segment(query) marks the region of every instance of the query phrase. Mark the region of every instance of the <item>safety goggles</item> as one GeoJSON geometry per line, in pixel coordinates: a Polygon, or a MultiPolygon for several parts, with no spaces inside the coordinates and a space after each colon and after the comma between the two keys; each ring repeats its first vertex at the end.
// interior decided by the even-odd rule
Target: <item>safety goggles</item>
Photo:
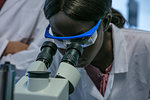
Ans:
{"type": "Polygon", "coordinates": [[[98,22],[93,28],[86,32],[82,34],[74,36],[60,37],[54,36],[54,34],[51,29],[50,27],[50,23],[47,27],[45,33],[45,38],[49,38],[53,39],[53,40],[59,49],[60,48],[66,49],[66,48],[68,44],[71,44],[71,42],[77,42],[81,44],[83,48],[86,47],[90,46],[90,45],[94,44],[97,38],[97,30],[99,26],[99,25],[101,22],[101,20],[98,21],[98,22]]]}

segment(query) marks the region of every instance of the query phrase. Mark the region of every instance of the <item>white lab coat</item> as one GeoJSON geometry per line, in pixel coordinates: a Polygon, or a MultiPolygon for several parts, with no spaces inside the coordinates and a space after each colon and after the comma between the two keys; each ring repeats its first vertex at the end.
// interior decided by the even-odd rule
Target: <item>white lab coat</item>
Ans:
{"type": "MultiPolygon", "coordinates": [[[[78,68],[78,69],[81,74],[81,78],[77,87],[74,92],[70,95],[69,100],[148,100],[148,98],[150,87],[150,32],[136,30],[128,29],[119,29],[113,25],[112,24],[113,34],[113,41],[114,59],[111,72],[110,73],[106,89],[105,96],[103,97],[99,92],[92,81],[91,80],[86,72],[83,68],[78,68]]],[[[52,77],[54,76],[58,68],[59,62],[61,58],[60,53],[57,53],[51,66],[50,69],[52,77]]]]}
{"type": "Polygon", "coordinates": [[[8,55],[1,58],[0,63],[1,64],[5,62],[6,61],[10,61],[11,63],[16,65],[18,71],[16,71],[21,73],[19,74],[23,74],[22,71],[23,69],[23,71],[27,68],[29,64],[35,60],[38,53],[39,53],[40,47],[42,43],[43,42],[45,29],[48,24],[48,20],[46,20],[46,19],[43,12],[43,8],[45,1],[46,0],[6,0],[6,1],[3,7],[0,12],[0,56],[1,56],[7,45],[9,41],[21,41],[21,42],[29,44],[29,46],[28,50],[25,50],[12,55],[13,54],[8,54],[8,55]]]}

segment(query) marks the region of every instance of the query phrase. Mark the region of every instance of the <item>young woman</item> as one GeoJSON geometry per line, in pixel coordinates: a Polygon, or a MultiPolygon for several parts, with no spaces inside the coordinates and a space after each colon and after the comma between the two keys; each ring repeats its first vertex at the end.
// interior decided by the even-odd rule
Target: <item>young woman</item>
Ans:
{"type": "Polygon", "coordinates": [[[47,38],[53,39],[57,45],[61,54],[57,53],[56,58],[50,68],[53,76],[56,73],[58,66],[59,61],[58,60],[62,54],[64,54],[67,43],[76,42],[81,43],[84,49],[83,55],[80,57],[79,62],[77,66],[81,74],[81,79],[74,93],[69,96],[70,100],[147,100],[149,92],[150,86],[150,79],[149,75],[150,69],[150,32],[142,31],[139,30],[123,29],[120,28],[123,27],[124,21],[115,10],[111,11],[111,7],[112,1],[110,0],[46,0],[44,10],[46,18],[48,19],[50,24],[47,28],[47,30],[45,34],[47,38]],[[118,18],[122,20],[118,21],[118,18]],[[115,25],[111,23],[117,24],[115,25]],[[119,23],[122,22],[122,24],[119,23]]]}

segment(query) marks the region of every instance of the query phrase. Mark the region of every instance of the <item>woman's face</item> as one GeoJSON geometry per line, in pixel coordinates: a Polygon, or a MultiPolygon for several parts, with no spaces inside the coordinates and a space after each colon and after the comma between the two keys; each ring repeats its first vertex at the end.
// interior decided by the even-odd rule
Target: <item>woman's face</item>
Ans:
{"type": "MultiPolygon", "coordinates": [[[[89,30],[96,24],[94,21],[81,21],[72,19],[64,14],[63,12],[58,12],[58,13],[51,17],[49,21],[50,23],[51,28],[54,34],[60,36],[72,36],[81,34],[88,31],[89,30]]],[[[98,33],[97,38],[94,44],[90,46],[83,49],[84,50],[82,55],[79,59],[77,67],[84,67],[90,64],[93,60],[99,51],[102,45],[103,41],[103,32],[101,28],[99,26],[99,30],[98,28],[97,33],[98,33]]],[[[59,49],[59,50],[63,55],[65,52],[65,50],[59,49]]],[[[101,24],[100,26],[102,26],[101,24]]]]}

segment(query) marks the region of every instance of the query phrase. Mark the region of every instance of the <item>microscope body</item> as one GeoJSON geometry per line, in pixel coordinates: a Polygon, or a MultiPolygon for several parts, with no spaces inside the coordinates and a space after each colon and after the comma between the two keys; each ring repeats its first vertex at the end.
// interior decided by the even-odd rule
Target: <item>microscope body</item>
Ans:
{"type": "Polygon", "coordinates": [[[15,91],[14,100],[68,100],[69,92],[68,93],[69,89],[69,84],[67,79],[53,78],[45,77],[47,78],[39,78],[31,77],[31,78],[26,75],[22,77],[16,85],[15,87],[15,91]]]}
{"type": "MultiPolygon", "coordinates": [[[[59,66],[59,68],[56,74],[55,78],[53,78],[49,77],[49,73],[50,74],[47,69],[47,62],[45,65],[45,61],[41,60],[37,60],[31,64],[27,70],[28,73],[27,73],[19,80],[15,86],[14,96],[14,100],[68,100],[69,98],[69,94],[71,94],[74,90],[80,79],[80,74],[76,68],[71,64],[65,61],[62,61],[59,66]]],[[[65,58],[65,60],[67,59],[69,58],[65,58]]],[[[49,67],[49,64],[48,65],[49,67]]]]}

